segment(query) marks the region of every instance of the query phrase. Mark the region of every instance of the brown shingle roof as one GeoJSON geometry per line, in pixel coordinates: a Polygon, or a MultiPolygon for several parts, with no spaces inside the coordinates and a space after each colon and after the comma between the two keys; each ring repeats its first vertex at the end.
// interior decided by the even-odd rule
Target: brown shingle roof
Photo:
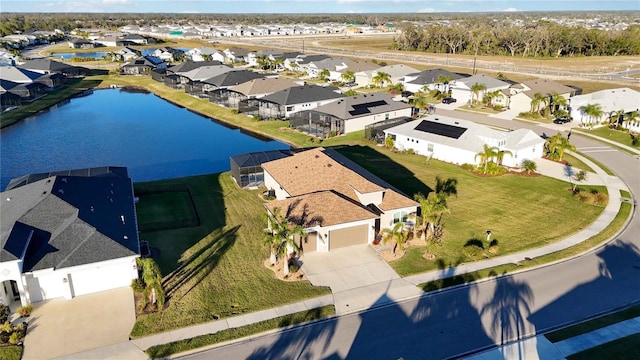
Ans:
{"type": "Polygon", "coordinates": [[[320,147],[298,153],[290,157],[269,162],[262,165],[265,170],[276,180],[289,195],[293,197],[320,191],[333,190],[359,203],[359,199],[355,190],[361,193],[384,192],[383,202],[378,206],[385,211],[398,208],[415,206],[417,203],[387,186],[380,186],[385,183],[370,173],[363,173],[362,169],[357,172],[345,166],[345,162],[338,162],[339,156],[333,157],[328,155],[326,150],[320,147]]]}
{"type": "Polygon", "coordinates": [[[295,86],[300,86],[293,79],[285,78],[262,78],[249,81],[228,88],[232,90],[247,96],[258,94],[267,94],[275,92],[295,86]]]}
{"type": "Polygon", "coordinates": [[[321,191],[281,200],[275,200],[264,205],[273,213],[276,208],[280,208],[290,222],[308,228],[316,226],[328,226],[364,220],[374,219],[378,216],[360,204],[355,203],[350,199],[344,197],[333,191],[321,191]]]}
{"type": "Polygon", "coordinates": [[[532,90],[525,91],[526,94],[531,95],[538,93],[542,94],[544,96],[551,94],[555,92],[559,94],[574,93],[575,89],[569,87],[554,81],[543,79],[537,79],[528,81],[522,83],[532,90]]]}

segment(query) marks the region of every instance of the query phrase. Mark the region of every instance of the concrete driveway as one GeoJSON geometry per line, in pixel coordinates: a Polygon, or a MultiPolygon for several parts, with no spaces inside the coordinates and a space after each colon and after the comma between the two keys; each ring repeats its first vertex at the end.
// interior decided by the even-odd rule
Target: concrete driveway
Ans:
{"type": "Polygon", "coordinates": [[[328,253],[315,252],[304,254],[302,268],[310,282],[316,286],[329,286],[333,294],[337,314],[344,314],[421,295],[422,291],[399,276],[376,252],[370,245],[357,245],[334,250],[328,253]]]}
{"type": "Polygon", "coordinates": [[[81,352],[91,349],[128,341],[130,332],[135,320],[134,300],[132,290],[128,287],[98,293],[80,296],[70,300],[55,299],[35,304],[35,309],[29,319],[28,329],[24,344],[23,360],[50,359],[81,352]]]}

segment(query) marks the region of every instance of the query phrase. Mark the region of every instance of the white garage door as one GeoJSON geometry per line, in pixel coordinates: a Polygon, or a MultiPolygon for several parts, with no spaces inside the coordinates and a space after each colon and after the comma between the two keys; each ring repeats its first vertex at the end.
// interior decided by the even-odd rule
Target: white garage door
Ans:
{"type": "Polygon", "coordinates": [[[63,283],[64,273],[53,272],[48,274],[39,274],[39,276],[31,277],[27,277],[27,288],[29,292],[31,302],[37,302],[65,296],[65,289],[68,285],[65,281],[63,283]]]}
{"type": "Polygon", "coordinates": [[[119,263],[115,265],[93,268],[86,268],[80,271],[74,272],[71,275],[72,286],[74,296],[78,296],[112,289],[126,286],[130,286],[132,278],[132,263],[119,263]]]}

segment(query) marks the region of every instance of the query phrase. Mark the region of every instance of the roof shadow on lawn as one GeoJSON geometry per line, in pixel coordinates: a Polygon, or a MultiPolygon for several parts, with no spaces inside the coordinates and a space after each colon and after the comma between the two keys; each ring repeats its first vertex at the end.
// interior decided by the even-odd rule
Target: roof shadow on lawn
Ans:
{"type": "MultiPolygon", "coordinates": [[[[331,148],[366,170],[380,178],[410,197],[420,192],[426,196],[433,190],[419,179],[415,177],[413,172],[385,155],[368,146],[356,145],[338,145],[331,148]]],[[[362,174],[356,167],[351,169],[367,178],[366,174],[362,174]]]]}

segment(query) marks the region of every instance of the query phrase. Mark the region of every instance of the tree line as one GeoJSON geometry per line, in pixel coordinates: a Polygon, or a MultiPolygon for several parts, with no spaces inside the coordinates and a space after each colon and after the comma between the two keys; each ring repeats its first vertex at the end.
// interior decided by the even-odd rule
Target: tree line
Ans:
{"type": "Polygon", "coordinates": [[[392,48],[397,50],[420,51],[424,52],[477,55],[492,55],[517,57],[556,57],[640,55],[640,26],[635,25],[623,30],[610,30],[606,31],[581,27],[565,26],[546,21],[539,21],[528,25],[517,26],[509,23],[497,24],[486,22],[468,22],[457,24],[435,24],[423,26],[415,24],[407,23],[401,25],[401,33],[395,36],[392,48]]]}

